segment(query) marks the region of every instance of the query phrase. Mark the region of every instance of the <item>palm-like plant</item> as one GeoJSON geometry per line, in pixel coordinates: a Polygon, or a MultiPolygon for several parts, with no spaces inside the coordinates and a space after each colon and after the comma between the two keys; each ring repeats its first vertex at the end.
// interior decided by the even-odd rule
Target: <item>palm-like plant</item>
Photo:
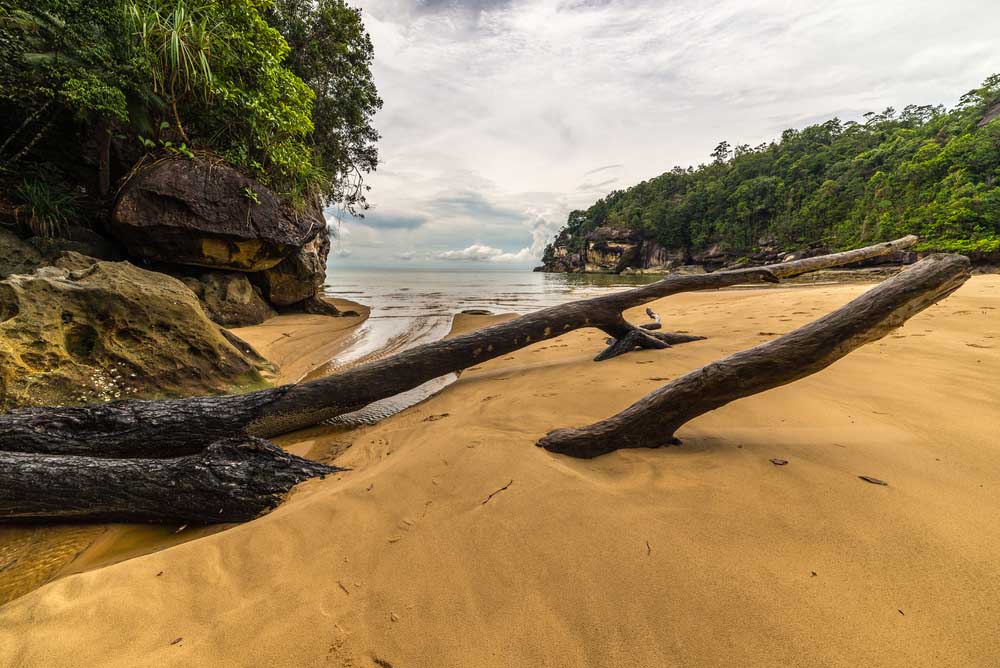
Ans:
{"type": "Polygon", "coordinates": [[[156,0],[132,0],[126,4],[126,17],[136,45],[143,51],[148,59],[154,92],[169,98],[177,130],[186,143],[190,143],[181,123],[177,108],[178,98],[199,93],[207,98],[210,93],[213,75],[210,60],[215,28],[209,21],[206,9],[200,6],[190,7],[182,0],[168,6],[156,0]]]}
{"type": "Polygon", "coordinates": [[[27,224],[34,234],[47,238],[57,237],[64,232],[66,227],[77,215],[77,199],[75,195],[42,179],[32,178],[24,180],[16,192],[17,197],[21,200],[28,215],[27,224]]]}

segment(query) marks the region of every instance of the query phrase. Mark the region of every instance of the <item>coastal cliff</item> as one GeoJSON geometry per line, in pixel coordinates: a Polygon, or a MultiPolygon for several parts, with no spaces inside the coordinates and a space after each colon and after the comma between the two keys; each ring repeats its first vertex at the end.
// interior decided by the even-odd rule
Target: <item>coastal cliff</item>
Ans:
{"type": "Polygon", "coordinates": [[[620,273],[637,270],[662,271],[672,271],[689,264],[692,258],[685,248],[675,249],[666,248],[653,239],[648,239],[640,232],[623,228],[601,227],[580,238],[576,238],[565,229],[546,251],[543,267],[538,267],[538,271],[577,273],[620,273]]]}
{"type": "MultiPolygon", "coordinates": [[[[636,231],[604,227],[595,230],[579,239],[564,230],[547,249],[543,264],[534,271],[570,273],[610,273],[621,274],[644,273],[703,273],[723,269],[734,269],[816,256],[831,252],[830,248],[818,245],[794,251],[786,251],[774,240],[762,240],[754,252],[744,255],[727,252],[718,243],[697,252],[688,247],[668,248],[636,231]]],[[[912,251],[900,251],[860,263],[859,267],[882,265],[903,265],[915,262],[922,254],[912,251]]]]}
{"type": "MultiPolygon", "coordinates": [[[[1000,76],[994,76],[961,98],[956,107],[909,105],[900,112],[892,109],[866,114],[864,123],[834,119],[805,128],[785,130],[779,139],[753,147],[719,142],[708,164],[672,170],[626,189],[614,190],[586,209],[571,211],[563,229],[546,249],[539,271],[562,272],[695,271],[768,263],[791,253],[813,254],[858,247],[910,234],[920,237],[916,252],[958,252],[981,264],[1000,264],[1000,76]]],[[[911,255],[894,261],[913,261],[911,255]]]]}

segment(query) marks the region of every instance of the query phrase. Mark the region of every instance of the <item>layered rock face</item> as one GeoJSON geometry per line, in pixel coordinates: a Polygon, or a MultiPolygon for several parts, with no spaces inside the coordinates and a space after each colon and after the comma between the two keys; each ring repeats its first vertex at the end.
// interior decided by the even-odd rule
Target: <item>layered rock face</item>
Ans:
{"type": "Polygon", "coordinates": [[[0,411],[27,405],[69,405],[128,398],[168,397],[239,391],[266,386],[252,355],[234,346],[204,313],[195,294],[181,282],[163,274],[142,270],[128,263],[98,261],[67,252],[50,266],[40,268],[31,274],[14,274],[0,282],[0,411]]]}
{"type": "MultiPolygon", "coordinates": [[[[667,248],[639,232],[622,228],[600,227],[586,235],[582,240],[563,230],[556,239],[538,271],[555,272],[612,273],[681,273],[688,274],[761,265],[810,257],[833,252],[829,248],[817,246],[790,253],[784,252],[775,239],[763,238],[758,241],[756,253],[745,256],[737,256],[716,244],[697,251],[687,248],[667,248]]],[[[855,268],[914,263],[919,255],[911,251],[901,251],[856,264],[855,268]]]]}
{"type": "Polygon", "coordinates": [[[254,275],[256,281],[263,291],[270,303],[280,307],[290,306],[310,299],[320,292],[325,280],[327,259],[330,249],[330,241],[324,226],[324,231],[274,267],[254,275]]]}
{"type": "Polygon", "coordinates": [[[666,249],[653,240],[647,239],[639,232],[622,228],[600,227],[585,236],[582,244],[563,230],[553,245],[553,254],[539,270],[557,272],[611,273],[628,273],[638,271],[669,271],[685,265],[689,260],[685,249],[666,249]]]}
{"type": "Polygon", "coordinates": [[[276,194],[224,163],[200,159],[184,160],[161,160],[143,169],[125,185],[112,214],[111,231],[125,246],[131,256],[148,260],[252,272],[270,269],[295,252],[327,227],[319,212],[296,212],[282,202],[276,194]]]}

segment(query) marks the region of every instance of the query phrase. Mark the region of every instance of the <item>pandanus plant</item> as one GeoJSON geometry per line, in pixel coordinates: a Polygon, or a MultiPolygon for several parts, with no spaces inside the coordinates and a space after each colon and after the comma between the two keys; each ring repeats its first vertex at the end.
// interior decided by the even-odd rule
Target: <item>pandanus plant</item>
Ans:
{"type": "Polygon", "coordinates": [[[216,25],[210,23],[206,7],[190,5],[181,0],[169,5],[155,0],[132,0],[126,4],[126,17],[134,42],[144,53],[148,62],[154,92],[169,99],[177,131],[186,143],[190,143],[178,113],[178,100],[189,95],[209,96],[213,77],[211,65],[212,44],[215,40],[216,25]]]}

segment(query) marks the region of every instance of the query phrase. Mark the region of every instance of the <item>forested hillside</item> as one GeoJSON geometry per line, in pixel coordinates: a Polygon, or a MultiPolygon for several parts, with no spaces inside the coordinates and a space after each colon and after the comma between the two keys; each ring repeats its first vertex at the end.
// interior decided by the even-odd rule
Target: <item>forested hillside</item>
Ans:
{"type": "Polygon", "coordinates": [[[119,183],[144,159],[210,154],[238,168],[293,202],[337,203],[351,210],[365,208],[363,177],[377,166],[377,133],[370,123],[381,102],[371,76],[373,49],[359,12],[341,0],[53,0],[0,0],[0,42],[4,56],[0,65],[0,200],[10,200],[25,218],[36,222],[34,232],[50,236],[69,224],[91,225],[105,213],[119,183]]]}
{"type": "Polygon", "coordinates": [[[762,244],[791,250],[814,246],[841,249],[913,233],[921,238],[919,249],[986,254],[1000,251],[1000,74],[963,96],[955,108],[911,105],[899,112],[893,109],[866,114],[864,122],[833,120],[799,130],[787,129],[779,140],[758,146],[717,144],[710,164],[672,170],[625,190],[614,191],[584,211],[573,211],[557,241],[546,249],[545,264],[550,267],[557,258],[586,251],[587,238],[642,238],[664,247],[694,253],[716,245],[730,256],[753,254],[762,244]]]}

